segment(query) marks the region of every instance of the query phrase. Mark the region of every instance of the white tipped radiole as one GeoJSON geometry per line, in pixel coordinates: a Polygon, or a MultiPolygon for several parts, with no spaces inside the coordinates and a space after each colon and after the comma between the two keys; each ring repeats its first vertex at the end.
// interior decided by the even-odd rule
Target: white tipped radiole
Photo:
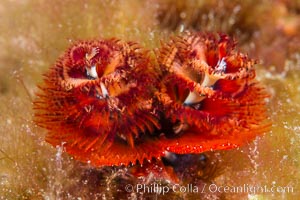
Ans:
{"type": "MultiPolygon", "coordinates": [[[[223,78],[222,73],[224,73],[226,69],[226,62],[223,57],[221,60],[219,60],[215,68],[215,70],[214,72],[210,74],[207,72],[205,72],[203,80],[201,84],[202,87],[211,87],[219,80],[223,78]]],[[[187,98],[185,99],[184,104],[186,105],[190,105],[201,102],[202,100],[206,98],[206,96],[197,92],[193,91],[194,92],[190,92],[187,98]]]]}
{"type": "MultiPolygon", "coordinates": [[[[91,68],[86,67],[87,76],[89,76],[95,79],[99,78],[98,75],[96,68],[96,66],[92,66],[91,68]]],[[[105,98],[109,97],[109,94],[107,89],[105,85],[103,84],[105,83],[100,82],[100,87],[102,94],[101,96],[105,98]]]]}
{"type": "Polygon", "coordinates": [[[190,92],[187,98],[185,99],[184,104],[186,105],[190,105],[201,102],[205,97],[206,96],[201,95],[194,91],[195,92],[190,92]]]}
{"type": "Polygon", "coordinates": [[[105,98],[109,97],[109,94],[107,89],[105,85],[101,82],[100,81],[100,86],[102,93],[103,97],[105,98]]]}
{"type": "Polygon", "coordinates": [[[92,66],[91,68],[86,67],[87,75],[91,77],[96,79],[97,77],[98,79],[97,69],[96,71],[96,66],[92,66]]]}

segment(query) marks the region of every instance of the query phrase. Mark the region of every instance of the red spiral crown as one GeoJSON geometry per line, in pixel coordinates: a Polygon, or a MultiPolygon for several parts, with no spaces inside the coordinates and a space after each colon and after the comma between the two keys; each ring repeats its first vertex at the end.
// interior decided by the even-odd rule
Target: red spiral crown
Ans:
{"type": "Polygon", "coordinates": [[[168,141],[167,150],[176,153],[198,153],[209,150],[226,149],[234,148],[241,145],[268,130],[269,124],[265,122],[267,117],[266,113],[265,100],[268,96],[255,80],[255,71],[253,67],[255,62],[242,53],[235,51],[235,42],[226,35],[199,33],[192,34],[188,34],[171,39],[171,41],[163,44],[161,49],[157,52],[158,61],[164,74],[163,82],[158,93],[158,97],[163,106],[165,115],[171,122],[173,128],[169,133],[174,139],[168,141]]]}

